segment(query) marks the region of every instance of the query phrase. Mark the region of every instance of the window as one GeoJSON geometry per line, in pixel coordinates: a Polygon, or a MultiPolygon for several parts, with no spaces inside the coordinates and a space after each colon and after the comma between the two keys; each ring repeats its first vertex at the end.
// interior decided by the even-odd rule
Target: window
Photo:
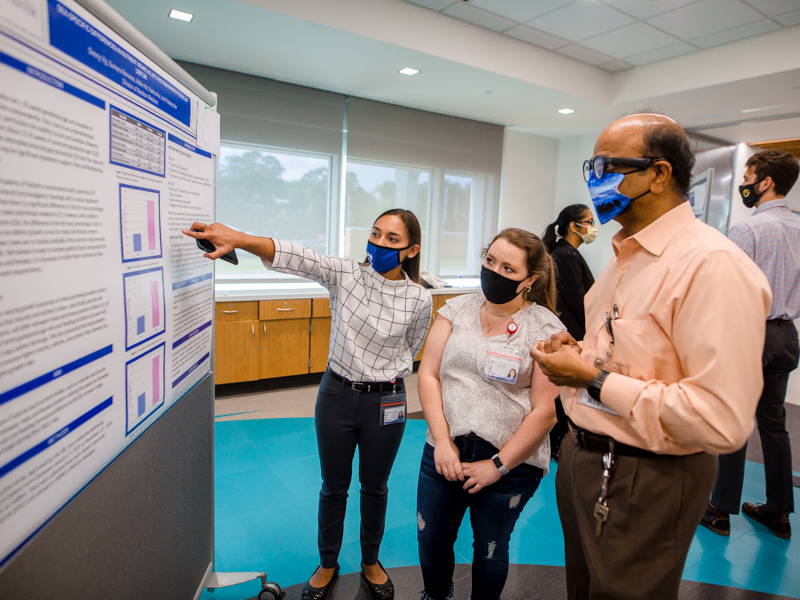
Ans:
{"type": "Polygon", "coordinates": [[[444,173],[444,179],[436,231],[431,232],[433,237],[438,235],[436,264],[431,267],[438,276],[446,277],[475,275],[479,273],[481,264],[480,253],[484,246],[492,237],[490,203],[486,203],[489,195],[491,179],[484,176],[450,173],[444,173]]]}
{"type": "MultiPolygon", "coordinates": [[[[216,220],[257,235],[278,237],[308,246],[318,252],[364,260],[368,236],[375,218],[386,209],[399,207],[414,211],[422,226],[421,268],[445,277],[476,276],[480,271],[480,251],[496,232],[499,180],[502,158],[504,127],[290,84],[201,65],[181,63],[186,70],[220,97],[222,149],[217,162],[216,220]]],[[[241,251],[239,266],[217,262],[217,278],[238,289],[277,289],[282,285],[296,285],[300,279],[265,270],[258,259],[241,251]]]]}
{"type": "MultiPolygon", "coordinates": [[[[217,207],[216,220],[246,232],[261,236],[292,240],[321,253],[329,253],[328,232],[330,216],[331,156],[306,154],[239,145],[223,144],[217,166],[217,207]]],[[[221,261],[217,261],[217,277],[223,279],[264,278],[265,272],[260,260],[246,252],[240,252],[238,267],[221,261]]]]}
{"type": "Polygon", "coordinates": [[[350,160],[347,164],[347,174],[345,198],[344,256],[361,260],[365,257],[367,242],[375,219],[386,210],[398,207],[413,211],[420,222],[423,234],[423,241],[427,239],[427,226],[431,192],[431,174],[429,170],[413,167],[350,160]]]}

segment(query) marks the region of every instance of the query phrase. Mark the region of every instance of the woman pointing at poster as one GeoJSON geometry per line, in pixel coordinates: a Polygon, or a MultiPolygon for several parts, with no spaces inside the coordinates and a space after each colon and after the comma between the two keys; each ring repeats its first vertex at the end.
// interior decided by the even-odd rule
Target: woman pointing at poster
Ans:
{"type": "Polygon", "coordinates": [[[377,559],[384,530],[389,476],[404,432],[406,415],[404,375],[412,373],[413,359],[422,346],[432,315],[432,295],[419,284],[421,228],[413,212],[396,208],[380,215],[374,223],[367,247],[368,262],[325,256],[291,242],[249,235],[216,223],[209,225],[194,223],[186,235],[211,242],[217,249],[205,256],[214,260],[238,247],[259,257],[268,269],[312,279],[329,290],[332,316],[328,366],[320,385],[315,412],[316,431],[323,480],[319,504],[319,542],[320,565],[303,590],[302,600],[323,600],[339,570],[338,557],[341,546],[347,497],[356,445],[360,451],[362,580],[375,600],[388,600],[394,597],[393,585],[377,559]]]}

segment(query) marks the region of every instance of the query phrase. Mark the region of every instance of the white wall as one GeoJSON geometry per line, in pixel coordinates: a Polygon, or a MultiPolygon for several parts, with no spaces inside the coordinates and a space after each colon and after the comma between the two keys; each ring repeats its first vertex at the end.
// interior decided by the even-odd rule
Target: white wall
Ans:
{"type": "MultiPolygon", "coordinates": [[[[581,203],[593,208],[587,185],[583,178],[582,169],[583,162],[592,157],[594,145],[597,135],[566,138],[559,141],[558,154],[558,161],[554,208],[548,222],[554,221],[562,209],[570,204],[581,203]]],[[[599,231],[597,239],[590,245],[582,244],[580,250],[596,279],[614,254],[610,239],[621,228],[614,220],[604,225],[598,223],[599,231]]]]}
{"type": "Polygon", "coordinates": [[[540,235],[552,218],[556,184],[556,173],[559,143],[556,139],[513,130],[507,128],[504,134],[498,231],[511,226],[528,230],[540,235]]]}

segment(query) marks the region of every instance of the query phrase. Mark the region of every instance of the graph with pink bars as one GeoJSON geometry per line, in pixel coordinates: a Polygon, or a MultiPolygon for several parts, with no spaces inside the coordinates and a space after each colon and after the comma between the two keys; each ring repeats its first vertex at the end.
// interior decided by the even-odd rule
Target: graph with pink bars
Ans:
{"type": "Polygon", "coordinates": [[[164,369],[165,345],[161,344],[152,350],[126,364],[126,388],[127,432],[131,431],[164,404],[164,369]]]}
{"type": "Polygon", "coordinates": [[[126,274],[124,278],[124,286],[126,321],[126,347],[131,348],[155,336],[164,331],[164,294],[163,271],[160,267],[139,272],[126,274]]]}
{"type": "Polygon", "coordinates": [[[162,252],[160,216],[160,196],[158,191],[121,184],[120,189],[120,208],[122,260],[125,262],[162,257],[162,252]]]}

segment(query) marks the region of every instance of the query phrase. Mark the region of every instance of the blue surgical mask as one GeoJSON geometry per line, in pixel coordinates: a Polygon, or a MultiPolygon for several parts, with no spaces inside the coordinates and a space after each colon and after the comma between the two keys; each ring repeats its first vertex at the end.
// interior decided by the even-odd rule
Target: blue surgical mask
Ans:
{"type": "Polygon", "coordinates": [[[378,246],[368,241],[367,248],[367,256],[370,263],[375,271],[381,274],[388,272],[395,268],[401,264],[400,255],[400,251],[407,249],[411,245],[401,248],[393,248],[382,246],[378,246]]]}
{"type": "Polygon", "coordinates": [[[619,173],[606,173],[602,179],[597,179],[592,171],[589,177],[588,188],[600,223],[604,224],[610,221],[620,214],[631,202],[649,193],[649,190],[633,198],[620,193],[618,188],[627,174],[619,173]]]}

